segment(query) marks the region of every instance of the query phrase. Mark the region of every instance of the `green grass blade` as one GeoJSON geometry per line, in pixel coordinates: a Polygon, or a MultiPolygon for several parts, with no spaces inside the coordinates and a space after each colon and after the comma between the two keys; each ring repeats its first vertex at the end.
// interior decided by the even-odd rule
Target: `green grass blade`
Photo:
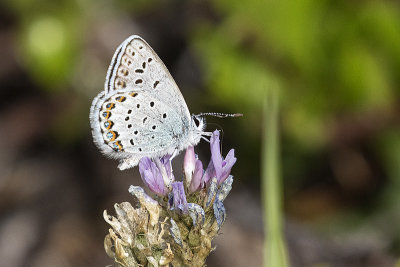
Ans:
{"type": "Polygon", "coordinates": [[[263,116],[264,129],[263,134],[262,157],[261,167],[262,169],[262,191],[263,213],[265,237],[264,250],[264,267],[285,267],[290,265],[287,256],[286,245],[283,234],[282,201],[281,203],[282,194],[279,164],[279,135],[278,124],[279,100],[276,88],[267,90],[263,105],[264,117],[263,116]]]}

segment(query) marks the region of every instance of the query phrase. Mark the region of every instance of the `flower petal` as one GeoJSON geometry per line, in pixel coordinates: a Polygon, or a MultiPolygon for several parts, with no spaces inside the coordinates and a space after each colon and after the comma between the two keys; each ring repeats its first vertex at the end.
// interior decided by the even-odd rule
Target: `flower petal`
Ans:
{"type": "Polygon", "coordinates": [[[203,165],[201,161],[196,159],[194,172],[193,174],[189,189],[189,192],[192,193],[200,189],[200,187],[203,175],[203,165]]]}
{"type": "Polygon", "coordinates": [[[229,175],[231,171],[231,169],[235,163],[237,159],[234,155],[234,149],[231,149],[228,153],[224,161],[223,162],[222,173],[220,177],[219,178],[219,184],[223,183],[229,175]]]}
{"type": "Polygon", "coordinates": [[[186,150],[185,156],[184,159],[184,170],[186,185],[187,187],[191,187],[190,186],[192,179],[193,174],[195,170],[196,159],[195,157],[194,148],[193,146],[189,146],[186,150]]]}
{"type": "Polygon", "coordinates": [[[174,179],[172,171],[172,164],[171,157],[173,156],[168,154],[159,159],[164,166],[167,174],[167,175],[172,182],[174,179]]]}
{"type": "Polygon", "coordinates": [[[151,159],[147,157],[143,157],[139,162],[139,169],[140,173],[141,171],[146,169],[150,169],[151,163],[151,159]]]}
{"type": "Polygon", "coordinates": [[[201,183],[201,187],[203,187],[204,188],[209,182],[212,178],[216,177],[216,174],[214,166],[212,159],[209,163],[207,168],[203,175],[201,183]]]}
{"type": "Polygon", "coordinates": [[[172,185],[172,189],[174,201],[174,206],[175,210],[181,213],[186,214],[187,214],[188,210],[187,202],[184,190],[183,182],[173,182],[172,185]]]}
{"type": "Polygon", "coordinates": [[[223,160],[221,154],[220,146],[220,142],[219,138],[220,134],[218,130],[215,130],[212,135],[210,139],[210,143],[211,155],[212,160],[215,170],[216,175],[218,178],[221,177],[222,173],[222,164],[223,160]]]}
{"type": "Polygon", "coordinates": [[[151,191],[157,194],[162,196],[166,194],[167,193],[167,189],[165,186],[161,173],[154,162],[152,162],[150,158],[146,157],[143,157],[139,162],[139,171],[141,175],[142,180],[151,191]]]}

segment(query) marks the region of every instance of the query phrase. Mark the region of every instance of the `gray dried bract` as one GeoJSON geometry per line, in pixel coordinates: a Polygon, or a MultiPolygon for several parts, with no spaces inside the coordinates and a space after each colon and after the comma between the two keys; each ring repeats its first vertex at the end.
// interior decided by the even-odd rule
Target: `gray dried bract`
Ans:
{"type": "Polygon", "coordinates": [[[198,222],[200,226],[201,225],[204,223],[205,219],[205,213],[202,207],[197,204],[193,203],[188,203],[189,216],[192,218],[193,224],[196,227],[198,222]]]}
{"type": "Polygon", "coordinates": [[[226,218],[226,212],[224,206],[222,202],[218,200],[216,200],[213,205],[214,211],[214,215],[218,225],[218,228],[221,228],[226,218]]]}
{"type": "Polygon", "coordinates": [[[211,205],[213,202],[217,193],[218,187],[218,182],[216,177],[212,178],[212,179],[208,189],[207,195],[207,199],[205,205],[205,209],[208,209],[211,205]]]}
{"type": "Polygon", "coordinates": [[[217,196],[218,200],[221,202],[223,202],[231,190],[232,188],[233,181],[233,177],[234,176],[230,175],[229,176],[221,185],[218,191],[217,196]]]}

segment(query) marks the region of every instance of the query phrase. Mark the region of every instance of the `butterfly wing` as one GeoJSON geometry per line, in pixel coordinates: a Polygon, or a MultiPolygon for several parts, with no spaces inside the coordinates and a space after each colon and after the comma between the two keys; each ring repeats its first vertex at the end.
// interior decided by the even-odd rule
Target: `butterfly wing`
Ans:
{"type": "Polygon", "coordinates": [[[181,113],[190,119],[190,114],[184,99],[179,89],[174,80],[162,61],[146,41],[137,35],[133,35],[126,39],[117,49],[114,55],[108,70],[105,85],[105,94],[109,95],[128,88],[135,88],[135,91],[144,91],[153,92],[160,99],[164,100],[181,113]]]}
{"type": "Polygon", "coordinates": [[[117,49],[109,67],[105,84],[105,90],[98,95],[93,101],[90,114],[93,137],[96,144],[105,155],[122,160],[119,169],[124,169],[136,166],[141,158],[145,156],[151,157],[162,156],[184,148],[188,145],[188,132],[190,125],[190,114],[182,95],[174,80],[161,60],[148,44],[140,37],[135,35],[126,39],[117,49]]]}

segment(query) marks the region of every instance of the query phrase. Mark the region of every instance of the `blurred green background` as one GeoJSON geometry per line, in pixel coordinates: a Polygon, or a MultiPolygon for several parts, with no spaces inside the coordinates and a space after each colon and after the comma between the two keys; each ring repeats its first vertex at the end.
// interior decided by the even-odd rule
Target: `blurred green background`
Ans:
{"type": "MultiPolygon", "coordinates": [[[[395,266],[400,255],[400,135],[399,126],[400,104],[400,2],[387,0],[350,1],[306,0],[302,1],[214,0],[171,1],[35,0],[5,0],[0,3],[0,118],[0,266],[102,266],[113,263],[106,256],[102,243],[108,228],[102,217],[103,209],[111,210],[113,203],[130,200],[127,190],[130,184],[141,184],[137,170],[117,171],[117,162],[103,157],[92,143],[88,115],[92,99],[102,90],[107,68],[116,47],[131,34],[139,34],[152,46],[167,66],[180,88],[192,113],[213,111],[243,113],[245,117],[233,119],[208,118],[208,129],[224,129],[223,151],[235,147],[238,160],[232,173],[235,177],[234,190],[226,201],[228,218],[221,235],[216,241],[217,249],[209,259],[208,266],[259,266],[262,262],[262,217],[260,205],[260,155],[262,120],[261,114],[264,91],[276,87],[280,92],[281,161],[285,216],[285,232],[292,266],[395,266]]],[[[208,145],[203,142],[198,149],[204,161],[208,160],[208,145]]],[[[177,159],[175,170],[181,170],[177,159]]]]}

